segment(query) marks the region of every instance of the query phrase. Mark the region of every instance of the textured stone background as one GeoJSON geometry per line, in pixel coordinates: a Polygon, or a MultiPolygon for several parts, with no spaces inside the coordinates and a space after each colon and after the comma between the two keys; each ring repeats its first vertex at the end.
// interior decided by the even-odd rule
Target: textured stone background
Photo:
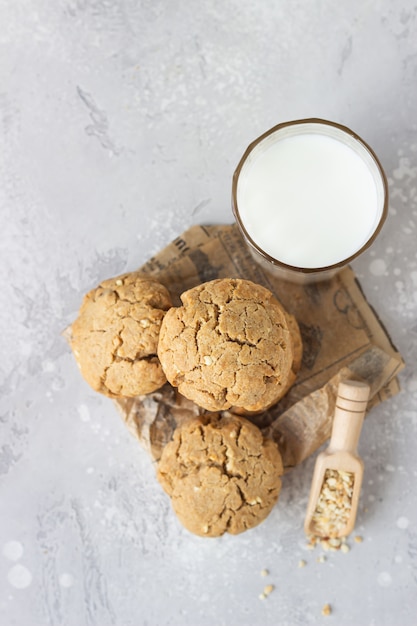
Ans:
{"type": "Polygon", "coordinates": [[[341,626],[414,624],[417,607],[417,517],[415,445],[417,432],[417,243],[417,6],[414,0],[255,0],[188,0],[0,0],[0,236],[1,240],[0,373],[0,622],[1,626],[165,625],[204,626],[317,624],[327,619],[341,626]],[[194,537],[180,527],[155,479],[154,466],[126,430],[110,401],[95,394],[82,380],[60,331],[75,317],[83,293],[105,277],[133,269],[193,223],[231,222],[230,195],[232,173],[244,149],[255,137],[280,121],[312,116],[328,118],[350,126],[374,147],[389,176],[391,195],[389,220],[373,248],[353,265],[368,296],[407,362],[401,381],[404,393],[374,410],[364,426],[360,450],[367,466],[357,529],[365,541],[318,564],[319,551],[307,552],[302,527],[314,458],[286,477],[280,502],[263,525],[240,536],[210,540],[194,537]],[[257,597],[268,582],[277,587],[264,602],[257,597]],[[333,604],[333,617],[321,618],[323,603],[333,604]],[[259,574],[266,567],[271,572],[266,579],[259,574]]]}

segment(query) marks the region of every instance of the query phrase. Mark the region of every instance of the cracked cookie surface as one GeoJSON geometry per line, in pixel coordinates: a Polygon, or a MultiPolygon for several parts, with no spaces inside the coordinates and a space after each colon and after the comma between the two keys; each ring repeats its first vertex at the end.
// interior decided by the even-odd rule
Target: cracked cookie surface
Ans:
{"type": "Polygon", "coordinates": [[[165,384],[166,378],[157,355],[157,347],[161,323],[166,312],[172,305],[170,294],[166,288],[157,281],[137,272],[133,272],[104,281],[84,297],[78,317],[70,327],[70,344],[83,376],[93,389],[110,397],[130,397],[150,393],[165,384]]]}
{"type": "Polygon", "coordinates": [[[159,339],[158,354],[168,381],[177,388],[181,394],[207,410],[214,411],[231,409],[251,412],[262,411],[278,401],[289,389],[294,381],[301,362],[302,344],[297,322],[283,308],[268,289],[249,281],[241,279],[217,279],[191,289],[181,295],[183,306],[170,309],[163,321],[159,339]]]}
{"type": "Polygon", "coordinates": [[[259,428],[244,418],[234,415],[223,415],[211,414],[192,419],[176,430],[172,441],[165,446],[158,466],[157,477],[162,486],[171,498],[173,508],[182,524],[191,532],[200,536],[215,537],[225,533],[238,534],[259,524],[268,516],[279,497],[283,468],[281,456],[274,441],[264,438],[259,428]]]}

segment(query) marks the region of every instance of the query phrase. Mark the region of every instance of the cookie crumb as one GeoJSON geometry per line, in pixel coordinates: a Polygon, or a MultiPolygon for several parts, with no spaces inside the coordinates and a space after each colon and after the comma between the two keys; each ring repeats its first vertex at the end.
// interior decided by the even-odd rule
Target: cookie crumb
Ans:
{"type": "Polygon", "coordinates": [[[350,548],[348,544],[343,542],[340,548],[341,552],[346,553],[348,553],[350,550],[350,548]]]}
{"type": "Polygon", "coordinates": [[[323,616],[329,616],[331,613],[332,612],[330,604],[326,603],[323,607],[321,612],[323,616]]]}
{"type": "Polygon", "coordinates": [[[318,563],[324,563],[326,561],[326,557],[325,555],[321,555],[316,559],[318,563]]]}
{"type": "Polygon", "coordinates": [[[363,541],[363,537],[358,535],[354,537],[354,541],[357,543],[362,543],[363,541]]]}
{"type": "Polygon", "coordinates": [[[307,563],[306,562],[305,560],[301,559],[298,563],[298,567],[301,568],[305,567],[307,563]]]}
{"type": "Polygon", "coordinates": [[[265,577],[269,575],[269,570],[265,568],[261,570],[261,576],[264,577],[265,577]]]}

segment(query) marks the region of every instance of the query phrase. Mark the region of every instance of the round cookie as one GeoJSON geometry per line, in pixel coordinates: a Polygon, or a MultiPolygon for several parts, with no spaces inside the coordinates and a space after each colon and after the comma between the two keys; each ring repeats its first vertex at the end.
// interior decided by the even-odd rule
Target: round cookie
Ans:
{"type": "Polygon", "coordinates": [[[70,343],[83,376],[93,389],[110,397],[129,397],[150,393],[165,384],[166,378],[157,355],[157,346],[161,323],[166,312],[172,305],[170,294],[164,286],[154,279],[137,272],[134,272],[106,280],[84,297],[78,318],[73,323],[70,330],[70,343]]]}
{"type": "Polygon", "coordinates": [[[283,468],[281,456],[276,445],[272,440],[264,438],[259,428],[244,418],[236,415],[221,416],[214,414],[195,418],[177,428],[172,441],[165,446],[158,466],[157,477],[163,488],[171,498],[173,508],[182,524],[191,532],[200,536],[215,537],[225,533],[238,534],[257,525],[266,518],[277,501],[280,493],[283,468]]]}
{"type": "Polygon", "coordinates": [[[209,411],[233,409],[237,412],[256,412],[264,410],[278,401],[288,390],[293,383],[301,361],[301,339],[297,323],[283,308],[269,290],[248,280],[238,279],[216,279],[191,289],[181,295],[183,306],[171,309],[164,318],[159,336],[158,355],[167,378],[172,385],[176,386],[181,394],[209,411]]]}

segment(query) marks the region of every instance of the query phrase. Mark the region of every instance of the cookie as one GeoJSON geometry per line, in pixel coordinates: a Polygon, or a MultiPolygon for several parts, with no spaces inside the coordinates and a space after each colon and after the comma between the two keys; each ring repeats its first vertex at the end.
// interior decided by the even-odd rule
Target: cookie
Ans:
{"type": "Polygon", "coordinates": [[[236,415],[206,415],[188,421],[176,430],[172,441],[165,446],[158,466],[157,477],[163,488],[171,498],[173,508],[182,524],[191,532],[201,536],[216,537],[225,533],[238,534],[259,524],[268,516],[279,497],[283,468],[281,456],[275,442],[264,438],[259,428],[244,418],[236,415]]]}
{"type": "Polygon", "coordinates": [[[166,312],[172,305],[170,294],[166,288],[157,281],[142,274],[134,272],[106,280],[84,297],[79,313],[70,330],[70,344],[84,378],[94,390],[111,397],[130,397],[150,393],[165,384],[166,378],[157,355],[157,346],[161,323],[166,312]]]}
{"type": "Polygon", "coordinates": [[[294,318],[287,313],[269,290],[250,281],[239,279],[218,279],[200,285],[181,294],[183,306],[170,309],[162,322],[158,347],[158,355],[168,380],[183,395],[209,411],[230,410],[256,412],[264,410],[278,401],[288,390],[293,383],[301,362],[302,343],[297,323],[294,318]]]}

